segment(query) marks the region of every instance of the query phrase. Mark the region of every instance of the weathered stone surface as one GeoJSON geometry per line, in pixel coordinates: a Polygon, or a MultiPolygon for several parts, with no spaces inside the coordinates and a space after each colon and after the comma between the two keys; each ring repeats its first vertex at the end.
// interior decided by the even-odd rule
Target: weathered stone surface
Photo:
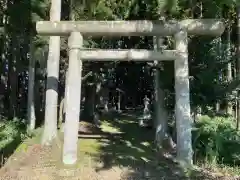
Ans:
{"type": "Polygon", "coordinates": [[[64,127],[64,135],[63,158],[63,163],[66,164],[75,164],[77,160],[78,131],[79,127],[80,108],[81,92],[81,88],[82,66],[82,62],[79,55],[80,53],[80,49],[83,43],[82,35],[78,32],[74,32],[70,34],[68,46],[69,44],[69,66],[67,78],[66,83],[67,81],[66,88],[66,119],[64,127]]]}
{"type": "Polygon", "coordinates": [[[187,31],[183,30],[175,35],[176,50],[180,51],[179,52],[179,57],[175,60],[174,64],[175,70],[175,92],[176,100],[175,111],[176,117],[177,139],[177,157],[180,163],[184,166],[188,165],[192,165],[192,157],[193,153],[192,148],[192,137],[191,133],[192,127],[192,121],[190,113],[190,98],[189,81],[188,58],[188,37],[187,31]]]}
{"type": "Polygon", "coordinates": [[[83,60],[96,61],[155,61],[153,60],[162,61],[166,61],[175,60],[178,55],[176,50],[165,50],[162,52],[158,51],[140,50],[135,49],[129,50],[118,50],[120,49],[112,50],[104,50],[100,49],[96,50],[90,50],[92,49],[86,50],[86,49],[81,51],[81,59],[83,60]]]}
{"type": "MultiPolygon", "coordinates": [[[[162,36],[173,35],[179,31],[179,27],[178,23],[174,22],[170,22],[163,24],[159,21],[57,21],[53,22],[49,21],[39,21],[36,25],[36,30],[38,34],[45,35],[51,35],[55,36],[59,35],[64,36],[70,35],[69,34],[74,31],[78,31],[85,36],[146,36],[155,36],[160,35],[162,36]]],[[[187,29],[189,35],[212,35],[214,36],[221,35],[224,30],[224,24],[222,21],[214,19],[187,19],[180,22],[180,25],[187,29]]]]}

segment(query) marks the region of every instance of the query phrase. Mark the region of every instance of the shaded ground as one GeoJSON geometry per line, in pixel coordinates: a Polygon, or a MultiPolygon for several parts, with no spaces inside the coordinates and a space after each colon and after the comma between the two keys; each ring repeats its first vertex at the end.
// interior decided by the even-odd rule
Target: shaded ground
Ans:
{"type": "Polygon", "coordinates": [[[42,147],[36,142],[39,142],[39,134],[36,138],[28,140],[19,146],[15,153],[13,154],[5,165],[0,171],[0,179],[28,180],[59,180],[63,179],[74,180],[146,180],[144,179],[157,180],[200,179],[204,180],[215,179],[238,179],[226,176],[222,177],[221,175],[211,173],[201,170],[185,173],[173,162],[165,158],[156,155],[153,144],[154,132],[149,129],[139,128],[138,124],[135,117],[126,114],[120,116],[117,118],[107,118],[108,120],[103,121],[102,129],[105,133],[95,131],[91,135],[86,128],[81,128],[82,133],[79,136],[79,160],[76,166],[72,167],[64,167],[61,162],[61,150],[62,134],[59,135],[60,139],[51,147],[42,147]]]}

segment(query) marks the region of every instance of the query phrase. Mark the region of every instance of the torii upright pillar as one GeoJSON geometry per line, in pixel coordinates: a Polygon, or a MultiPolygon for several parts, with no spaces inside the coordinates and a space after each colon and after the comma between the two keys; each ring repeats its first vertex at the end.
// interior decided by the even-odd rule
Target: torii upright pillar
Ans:
{"type": "Polygon", "coordinates": [[[78,32],[72,32],[68,40],[69,54],[69,64],[68,71],[69,73],[67,77],[66,92],[66,120],[64,128],[64,137],[63,156],[63,160],[64,164],[75,164],[77,160],[77,146],[79,125],[80,110],[81,90],[82,68],[82,61],[80,57],[80,49],[82,48],[83,40],[82,35],[78,32]]]}
{"type": "Polygon", "coordinates": [[[181,27],[179,32],[175,34],[175,48],[178,52],[178,58],[174,61],[175,77],[175,107],[177,138],[177,142],[182,142],[177,144],[177,155],[178,161],[184,166],[192,164],[192,158],[193,154],[192,145],[192,138],[191,134],[192,128],[192,119],[190,113],[190,99],[189,78],[188,55],[188,37],[187,28],[181,27]]]}

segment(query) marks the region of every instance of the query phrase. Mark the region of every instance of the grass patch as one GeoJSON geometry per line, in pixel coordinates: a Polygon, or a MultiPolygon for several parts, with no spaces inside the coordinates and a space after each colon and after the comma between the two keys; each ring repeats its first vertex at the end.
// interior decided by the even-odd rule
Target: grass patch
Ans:
{"type": "Polygon", "coordinates": [[[81,141],[80,139],[78,143],[79,149],[79,151],[80,155],[89,154],[90,154],[94,155],[99,153],[100,147],[101,145],[99,141],[95,139],[81,139],[81,141]]]}
{"type": "Polygon", "coordinates": [[[209,171],[218,173],[222,175],[223,175],[240,176],[240,167],[238,166],[231,166],[223,164],[210,163],[204,162],[206,163],[197,163],[197,166],[201,168],[209,171]]]}
{"type": "Polygon", "coordinates": [[[15,152],[26,152],[28,150],[29,146],[33,145],[34,144],[40,144],[41,142],[41,136],[43,129],[44,128],[38,128],[36,129],[32,132],[30,136],[23,141],[22,142],[16,149],[15,152]]]}
{"type": "Polygon", "coordinates": [[[0,156],[1,154],[0,161],[0,167],[3,166],[7,159],[15,150],[22,141],[27,137],[26,135],[25,126],[24,122],[18,119],[13,119],[15,120],[4,120],[0,122],[0,156]]]}
{"type": "Polygon", "coordinates": [[[0,149],[3,149],[14,141],[14,139],[23,139],[25,136],[24,125],[23,123],[16,121],[3,121],[1,122],[0,123],[0,149]]]}
{"type": "Polygon", "coordinates": [[[116,127],[115,127],[109,122],[105,120],[101,122],[102,124],[101,123],[101,128],[103,132],[114,133],[120,133],[121,132],[120,128],[116,127]]]}

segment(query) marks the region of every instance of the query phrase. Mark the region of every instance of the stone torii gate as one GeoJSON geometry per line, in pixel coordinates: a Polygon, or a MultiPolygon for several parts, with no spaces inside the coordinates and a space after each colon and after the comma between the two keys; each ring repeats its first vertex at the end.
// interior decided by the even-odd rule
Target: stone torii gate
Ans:
{"type": "Polygon", "coordinates": [[[66,102],[66,118],[64,134],[63,160],[64,164],[74,164],[77,160],[77,149],[79,117],[80,113],[81,83],[79,80],[82,76],[82,62],[87,61],[170,61],[174,60],[175,74],[175,86],[176,102],[175,109],[177,133],[177,157],[179,161],[185,165],[192,165],[192,134],[191,136],[192,122],[190,112],[189,85],[188,62],[188,35],[205,35],[218,36],[222,34],[224,30],[224,25],[221,21],[213,19],[189,19],[178,22],[174,21],[165,23],[158,21],[60,21],[56,22],[46,21],[39,21],[36,25],[37,34],[48,36],[69,36],[68,44],[69,48],[69,67],[66,88],[67,95],[66,102]],[[83,43],[83,36],[174,36],[175,40],[175,50],[152,51],[148,50],[121,50],[85,49],[82,47],[83,43]]]}

